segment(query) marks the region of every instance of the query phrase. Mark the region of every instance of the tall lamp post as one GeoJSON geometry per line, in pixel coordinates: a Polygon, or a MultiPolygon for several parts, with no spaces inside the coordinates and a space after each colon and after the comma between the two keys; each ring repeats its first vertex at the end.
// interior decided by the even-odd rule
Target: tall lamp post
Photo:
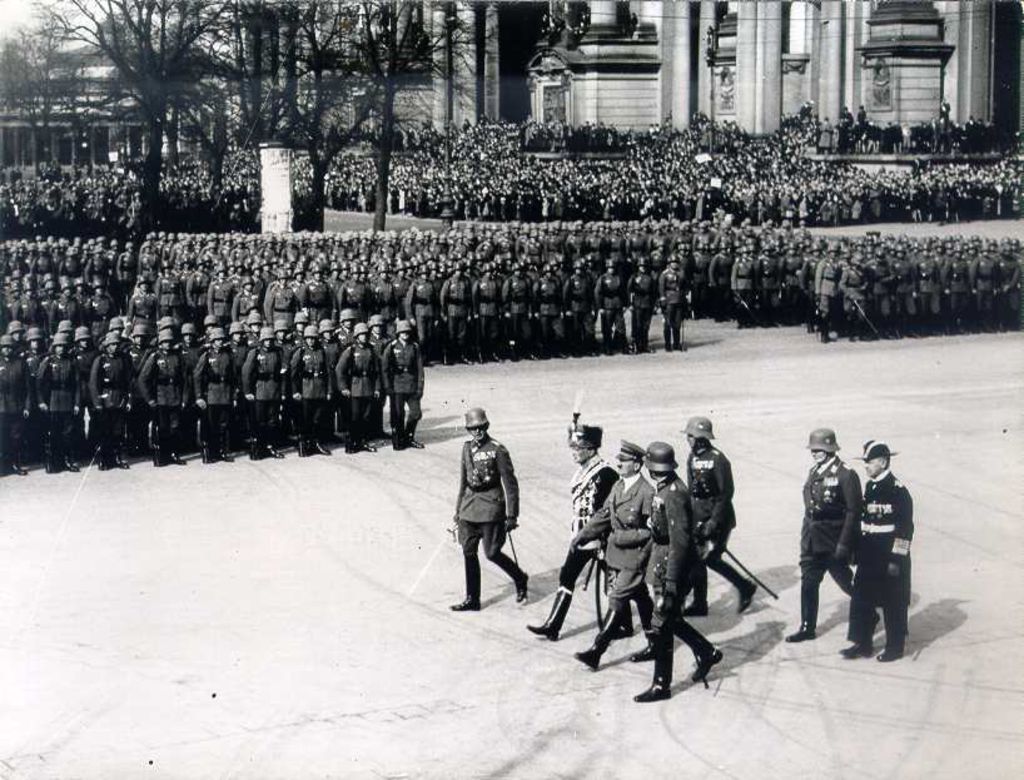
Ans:
{"type": "Polygon", "coordinates": [[[440,218],[445,229],[451,229],[454,220],[453,197],[451,182],[451,138],[453,114],[454,92],[453,72],[454,68],[453,49],[453,37],[456,9],[454,0],[447,0],[445,12],[445,76],[446,80],[445,99],[445,172],[444,187],[442,195],[440,218]]]}

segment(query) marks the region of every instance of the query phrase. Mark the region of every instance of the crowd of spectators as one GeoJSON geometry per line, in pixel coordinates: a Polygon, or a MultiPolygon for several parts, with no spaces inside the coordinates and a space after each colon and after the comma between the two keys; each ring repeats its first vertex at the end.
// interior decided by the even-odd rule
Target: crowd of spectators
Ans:
{"type": "MultiPolygon", "coordinates": [[[[659,125],[642,131],[619,131],[593,124],[570,130],[562,126],[486,122],[457,129],[451,136],[451,170],[445,164],[445,134],[429,126],[404,128],[398,135],[387,196],[386,212],[428,218],[440,217],[448,185],[456,220],[537,222],[559,220],[707,219],[719,209],[756,225],[771,221],[815,226],[878,222],[923,221],[941,222],[1018,217],[1024,179],[1024,162],[1013,156],[940,164],[922,160],[911,170],[868,170],[813,154],[821,138],[821,124],[807,113],[787,118],[778,132],[767,138],[752,138],[733,123],[716,124],[699,115],[683,132],[659,125]],[[547,160],[524,149],[553,145],[557,148],[605,153],[601,155],[563,155],[547,160]]],[[[33,179],[10,170],[0,175],[0,232],[4,236],[137,236],[141,227],[141,171],[134,166],[43,170],[33,179]]],[[[260,205],[258,157],[248,149],[227,155],[219,190],[207,162],[184,161],[164,169],[156,227],[171,231],[257,231],[260,205]]],[[[366,141],[339,156],[328,173],[325,188],[328,208],[372,213],[377,206],[376,163],[366,141]]],[[[294,201],[296,214],[306,214],[311,201],[310,168],[300,159],[296,166],[294,201]]]]}
{"type": "MultiPolygon", "coordinates": [[[[19,169],[0,170],[0,236],[12,238],[46,235],[66,237],[115,236],[122,238],[136,236],[141,232],[142,188],[141,162],[124,167],[109,165],[63,170],[56,166],[43,166],[34,178],[24,177],[19,169]]],[[[232,153],[227,159],[219,193],[215,188],[209,165],[198,160],[184,160],[163,170],[158,209],[160,227],[174,231],[250,231],[258,229],[260,201],[258,157],[251,153],[232,153]]]]}
{"type": "MultiPolygon", "coordinates": [[[[794,224],[825,225],[891,221],[951,221],[1018,216],[1024,168],[1019,160],[1008,156],[989,163],[921,164],[910,171],[866,171],[847,163],[813,158],[812,123],[795,116],[770,138],[753,139],[732,123],[714,125],[701,117],[685,132],[661,127],[615,135],[625,153],[609,159],[540,159],[523,151],[524,135],[531,126],[484,123],[453,132],[450,183],[456,219],[495,221],[541,221],[567,219],[707,218],[719,208],[756,224],[791,219],[794,224]]],[[[446,182],[443,135],[424,130],[392,164],[387,212],[426,217],[439,216],[446,182]]],[[[328,206],[351,211],[373,211],[376,205],[375,168],[372,157],[351,153],[340,157],[327,178],[328,206]]],[[[592,139],[600,135],[591,127],[592,139]]]]}

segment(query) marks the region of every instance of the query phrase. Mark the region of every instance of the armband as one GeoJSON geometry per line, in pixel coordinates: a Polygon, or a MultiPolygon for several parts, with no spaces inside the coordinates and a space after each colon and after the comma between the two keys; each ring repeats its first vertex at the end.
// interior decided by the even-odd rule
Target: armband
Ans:
{"type": "Polygon", "coordinates": [[[892,550],[893,554],[903,556],[908,556],[910,549],[910,540],[903,538],[896,538],[894,541],[892,550]]]}

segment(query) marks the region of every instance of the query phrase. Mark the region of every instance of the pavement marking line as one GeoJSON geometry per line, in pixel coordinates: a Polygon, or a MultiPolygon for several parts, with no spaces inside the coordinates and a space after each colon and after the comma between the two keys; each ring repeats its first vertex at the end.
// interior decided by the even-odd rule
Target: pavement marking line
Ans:
{"type": "MultiPolygon", "coordinates": [[[[78,486],[64,515],[56,538],[51,546],[47,560],[43,568],[41,579],[35,593],[31,606],[26,615],[26,620],[16,634],[18,641],[22,638],[37,613],[42,594],[47,582],[54,558],[65,537],[71,518],[87,479],[95,463],[96,456],[98,452],[98,447],[94,452],[87,466],[81,476],[78,486]]],[[[11,644],[17,645],[17,640],[11,644]]]]}
{"type": "Polygon", "coordinates": [[[410,598],[421,582],[443,548],[448,543],[443,537],[436,547],[430,558],[414,581],[407,594],[410,598]]]}

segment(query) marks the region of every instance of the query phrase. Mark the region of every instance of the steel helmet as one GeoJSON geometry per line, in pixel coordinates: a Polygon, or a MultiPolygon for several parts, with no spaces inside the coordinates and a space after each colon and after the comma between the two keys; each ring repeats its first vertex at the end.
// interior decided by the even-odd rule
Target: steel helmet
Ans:
{"type": "Polygon", "coordinates": [[[312,325],[306,325],[303,331],[303,338],[317,338],[319,334],[318,326],[312,325]]]}
{"type": "Polygon", "coordinates": [[[712,423],[709,418],[702,416],[692,416],[687,422],[684,432],[688,435],[694,436],[695,438],[714,439],[712,423]]]}
{"type": "Polygon", "coordinates": [[[366,323],[360,322],[355,325],[353,332],[353,336],[368,335],[370,331],[369,327],[366,323]]]}
{"type": "Polygon", "coordinates": [[[58,333],[55,337],[53,341],[54,346],[62,345],[66,346],[71,344],[71,340],[70,336],[66,333],[58,333]]]}
{"type": "Polygon", "coordinates": [[[275,339],[275,333],[273,327],[269,326],[264,326],[260,328],[259,339],[260,341],[271,340],[275,339]]]}
{"type": "Polygon", "coordinates": [[[207,335],[207,339],[212,342],[212,341],[219,340],[223,341],[226,337],[224,332],[222,328],[218,327],[210,329],[207,335]]]}
{"type": "Polygon", "coordinates": [[[485,410],[481,408],[470,408],[465,414],[465,426],[467,429],[480,428],[485,428],[489,426],[489,422],[485,410]]]}
{"type": "Polygon", "coordinates": [[[399,320],[396,326],[396,334],[407,333],[411,333],[413,329],[412,325],[406,320],[399,320]]]}
{"type": "Polygon", "coordinates": [[[820,428],[813,430],[810,434],[807,448],[813,451],[819,450],[831,453],[837,452],[840,448],[836,440],[836,434],[834,430],[830,428],[820,428]]]}
{"type": "Polygon", "coordinates": [[[665,442],[655,441],[648,445],[645,455],[645,464],[649,472],[653,474],[659,474],[671,472],[678,468],[678,464],[675,458],[674,448],[665,442]]]}

